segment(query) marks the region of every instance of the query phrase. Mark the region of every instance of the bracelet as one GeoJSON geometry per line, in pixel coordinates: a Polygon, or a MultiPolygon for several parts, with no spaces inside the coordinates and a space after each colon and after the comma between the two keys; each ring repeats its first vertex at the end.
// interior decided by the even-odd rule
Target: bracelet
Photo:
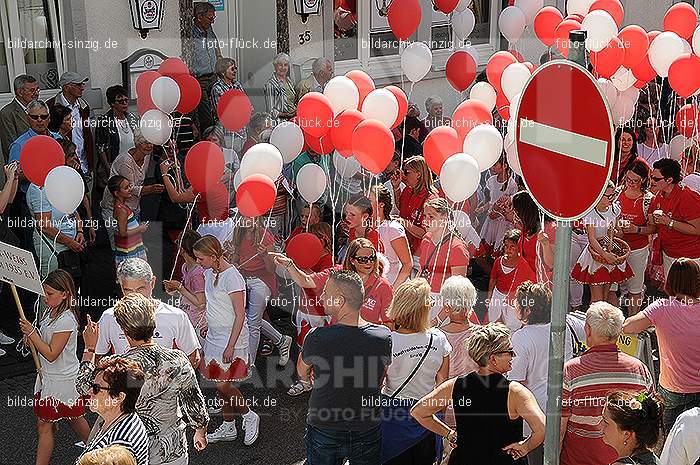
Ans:
{"type": "Polygon", "coordinates": [[[33,327],[32,331],[25,337],[28,339],[37,331],[36,327],[33,327]]]}
{"type": "Polygon", "coordinates": [[[637,226],[636,227],[636,233],[639,234],[641,233],[641,227],[637,226]]]}
{"type": "Polygon", "coordinates": [[[95,348],[86,347],[85,350],[85,352],[92,353],[94,354],[95,352],[95,348]]]}

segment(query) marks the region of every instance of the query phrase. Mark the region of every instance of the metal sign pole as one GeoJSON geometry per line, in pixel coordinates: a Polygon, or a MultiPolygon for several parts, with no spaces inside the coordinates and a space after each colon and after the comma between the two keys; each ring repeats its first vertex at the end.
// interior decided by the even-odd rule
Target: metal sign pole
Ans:
{"type": "MultiPolygon", "coordinates": [[[[566,324],[566,316],[569,306],[570,256],[571,250],[572,230],[571,221],[559,221],[557,225],[554,263],[553,290],[551,316],[548,372],[548,377],[545,442],[544,447],[544,465],[558,465],[560,461],[560,433],[562,398],[564,351],[566,324]]],[[[569,45],[569,60],[576,62],[582,66],[586,67],[585,31],[571,31],[569,45]]]]}

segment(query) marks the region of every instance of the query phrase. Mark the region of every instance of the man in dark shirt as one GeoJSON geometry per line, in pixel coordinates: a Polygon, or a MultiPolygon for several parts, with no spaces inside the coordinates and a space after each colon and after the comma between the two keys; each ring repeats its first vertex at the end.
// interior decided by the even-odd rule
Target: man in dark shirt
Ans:
{"type": "Polygon", "coordinates": [[[321,295],[325,311],[338,322],[328,327],[317,328],[307,336],[298,365],[301,380],[308,381],[313,378],[313,390],[310,397],[305,438],[308,464],[341,465],[347,458],[352,465],[373,465],[381,463],[381,442],[379,398],[381,385],[386,369],[391,362],[391,335],[386,327],[360,322],[360,309],[364,300],[364,287],[358,274],[348,271],[334,271],[330,275],[321,295]]]}

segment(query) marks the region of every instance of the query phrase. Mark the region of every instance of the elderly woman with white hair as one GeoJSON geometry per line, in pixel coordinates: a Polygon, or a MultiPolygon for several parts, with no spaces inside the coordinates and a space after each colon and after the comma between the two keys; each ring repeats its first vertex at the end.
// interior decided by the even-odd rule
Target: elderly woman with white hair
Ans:
{"type": "Polygon", "coordinates": [[[297,107],[296,108],[297,95],[293,83],[289,76],[290,66],[290,56],[284,53],[279,53],[273,60],[274,71],[272,75],[265,85],[264,90],[267,111],[275,120],[288,120],[292,118],[296,115],[297,107]]]}
{"type": "Polygon", "coordinates": [[[475,328],[469,340],[468,349],[470,357],[479,364],[478,370],[457,378],[449,379],[417,402],[410,414],[424,427],[448,439],[452,447],[448,464],[455,465],[468,463],[496,465],[525,465],[526,455],[544,442],[544,423],[545,417],[534,396],[526,387],[517,382],[506,380],[505,375],[511,368],[512,360],[516,356],[510,338],[510,330],[499,322],[475,328]],[[442,421],[435,415],[451,403],[454,407],[456,418],[456,431],[442,421]],[[534,432],[527,438],[523,438],[523,425],[525,421],[534,432]]]}
{"type": "Polygon", "coordinates": [[[449,126],[451,123],[451,118],[443,115],[444,104],[440,96],[432,95],[426,99],[425,104],[427,115],[423,122],[428,131],[440,126],[449,126]]]}

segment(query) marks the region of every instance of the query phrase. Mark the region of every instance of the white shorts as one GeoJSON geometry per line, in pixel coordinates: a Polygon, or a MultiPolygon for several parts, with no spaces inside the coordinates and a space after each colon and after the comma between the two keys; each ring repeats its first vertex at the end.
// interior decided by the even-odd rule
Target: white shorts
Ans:
{"type": "MultiPolygon", "coordinates": [[[[632,250],[627,260],[627,262],[632,269],[634,276],[619,284],[619,288],[623,294],[640,294],[644,292],[645,288],[644,284],[645,278],[645,273],[647,266],[650,253],[649,246],[640,249],[632,250]]],[[[619,290],[617,285],[611,286],[611,291],[619,290]]]]}

